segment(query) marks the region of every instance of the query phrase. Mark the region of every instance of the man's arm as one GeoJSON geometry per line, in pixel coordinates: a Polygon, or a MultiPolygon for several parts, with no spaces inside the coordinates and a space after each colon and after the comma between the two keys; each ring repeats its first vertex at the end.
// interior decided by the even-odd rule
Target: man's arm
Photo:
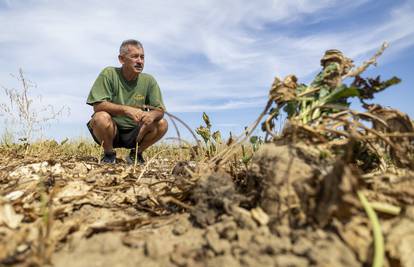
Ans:
{"type": "Polygon", "coordinates": [[[97,112],[103,111],[107,112],[113,116],[127,116],[129,117],[137,123],[140,123],[143,118],[145,112],[141,110],[141,109],[125,105],[121,105],[112,103],[107,101],[103,101],[103,102],[94,103],[93,106],[95,114],[97,112]]]}

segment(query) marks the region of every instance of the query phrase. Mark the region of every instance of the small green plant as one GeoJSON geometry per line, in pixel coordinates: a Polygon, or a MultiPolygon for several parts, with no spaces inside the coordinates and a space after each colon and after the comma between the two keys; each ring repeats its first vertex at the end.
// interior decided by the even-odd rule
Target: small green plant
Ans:
{"type": "Polygon", "coordinates": [[[248,154],[246,150],[245,145],[242,144],[241,146],[242,150],[242,158],[241,160],[242,162],[245,166],[247,169],[247,166],[251,159],[253,154],[248,154]]]}
{"type": "Polygon", "coordinates": [[[251,136],[249,140],[251,148],[251,153],[248,153],[246,148],[245,145],[242,144],[241,146],[242,150],[242,157],[241,161],[245,166],[247,170],[248,166],[248,165],[253,157],[254,154],[259,148],[263,143],[263,141],[261,137],[257,136],[251,136]]]}
{"type": "Polygon", "coordinates": [[[251,136],[249,140],[253,150],[253,152],[255,152],[259,149],[260,145],[262,145],[264,143],[262,138],[258,136],[251,136]]]}
{"type": "Polygon", "coordinates": [[[198,135],[203,139],[205,145],[207,157],[211,158],[217,152],[218,146],[222,144],[222,139],[220,131],[216,131],[212,133],[211,134],[211,129],[212,125],[208,116],[204,111],[202,117],[205,124],[205,126],[201,125],[195,130],[198,135]]]}

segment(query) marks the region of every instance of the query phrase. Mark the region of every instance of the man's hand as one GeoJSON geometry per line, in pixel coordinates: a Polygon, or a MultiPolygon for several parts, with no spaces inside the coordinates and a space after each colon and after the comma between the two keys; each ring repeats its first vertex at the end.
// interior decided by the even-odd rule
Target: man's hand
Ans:
{"type": "Polygon", "coordinates": [[[130,118],[135,122],[140,124],[144,113],[141,109],[129,106],[117,104],[112,103],[107,101],[102,101],[104,102],[95,103],[94,106],[94,112],[104,111],[108,113],[112,116],[126,116],[130,118]]]}
{"type": "Polygon", "coordinates": [[[145,117],[145,112],[140,109],[128,106],[125,106],[125,115],[127,116],[133,120],[138,124],[143,122],[143,118],[145,117]]]}
{"type": "Polygon", "coordinates": [[[94,104],[94,112],[104,111],[109,113],[113,116],[119,115],[124,116],[131,118],[134,122],[143,126],[152,124],[154,121],[158,121],[162,119],[164,115],[164,111],[162,110],[156,109],[146,112],[138,108],[133,107],[124,105],[115,104],[105,101],[94,104]]]}
{"type": "Polygon", "coordinates": [[[149,125],[153,123],[154,121],[158,119],[158,114],[150,111],[151,112],[142,112],[144,113],[142,117],[141,121],[143,125],[149,125]]]}

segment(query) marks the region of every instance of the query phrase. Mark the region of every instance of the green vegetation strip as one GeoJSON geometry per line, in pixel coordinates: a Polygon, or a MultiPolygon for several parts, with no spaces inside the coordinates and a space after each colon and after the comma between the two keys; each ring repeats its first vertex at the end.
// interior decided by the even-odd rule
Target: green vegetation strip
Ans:
{"type": "Polygon", "coordinates": [[[394,215],[395,216],[400,214],[401,210],[401,208],[397,206],[391,204],[378,202],[371,202],[370,204],[375,211],[386,213],[390,215],[394,215]]]}
{"type": "Polygon", "coordinates": [[[381,267],[383,266],[384,258],[384,242],[380,224],[377,216],[373,208],[369,202],[361,191],[358,191],[357,193],[360,201],[362,204],[366,213],[367,213],[368,217],[369,218],[373,229],[374,239],[374,258],[372,266],[375,267],[381,267]]]}

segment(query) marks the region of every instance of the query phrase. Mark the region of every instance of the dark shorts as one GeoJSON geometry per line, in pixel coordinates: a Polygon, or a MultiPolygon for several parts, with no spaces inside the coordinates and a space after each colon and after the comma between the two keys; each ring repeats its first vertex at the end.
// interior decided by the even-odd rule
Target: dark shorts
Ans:
{"type": "MultiPolygon", "coordinates": [[[[131,149],[136,147],[136,139],[138,135],[140,130],[140,126],[137,125],[136,127],[129,129],[120,129],[117,125],[117,132],[115,137],[113,141],[113,147],[116,148],[127,148],[131,149]]],[[[94,140],[97,144],[101,145],[101,144],[94,134],[89,121],[87,124],[87,126],[94,140]]]]}

